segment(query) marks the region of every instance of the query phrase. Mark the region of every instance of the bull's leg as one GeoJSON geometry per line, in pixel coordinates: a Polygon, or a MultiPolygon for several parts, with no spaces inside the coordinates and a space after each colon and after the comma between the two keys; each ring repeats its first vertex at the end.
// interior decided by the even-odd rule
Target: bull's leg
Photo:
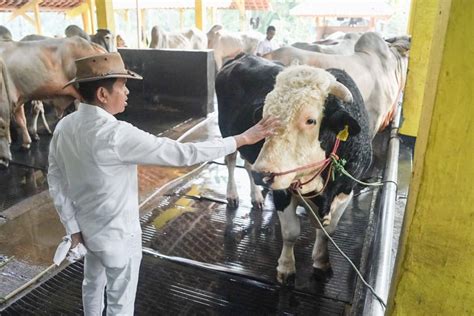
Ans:
{"type": "Polygon", "coordinates": [[[235,169],[236,165],[237,152],[235,152],[225,157],[225,161],[228,171],[227,194],[228,207],[231,209],[235,209],[238,207],[239,203],[239,198],[236,184],[234,174],[235,169]]]}
{"type": "Polygon", "coordinates": [[[19,126],[21,130],[22,140],[22,146],[20,146],[24,149],[29,149],[32,141],[28,132],[26,119],[24,109],[24,105],[22,104],[17,107],[14,114],[15,118],[15,120],[19,126]]]}
{"type": "Polygon", "coordinates": [[[264,199],[260,189],[255,183],[254,179],[252,175],[252,171],[251,169],[252,165],[246,161],[245,162],[244,166],[248,174],[250,183],[251,195],[251,200],[253,207],[259,210],[263,209],[264,201],[264,199]]]}
{"type": "MultiPolygon", "coordinates": [[[[323,220],[323,224],[327,232],[331,234],[334,232],[337,225],[353,195],[352,191],[349,195],[341,193],[334,198],[331,204],[330,208],[330,212],[325,216],[323,220]]],[[[321,229],[316,229],[316,238],[312,253],[313,265],[314,268],[324,271],[328,271],[330,267],[328,248],[328,238],[321,229]]]]}
{"type": "Polygon", "coordinates": [[[41,112],[42,104],[42,102],[37,100],[32,100],[31,103],[33,116],[28,127],[29,132],[34,141],[38,141],[39,137],[37,133],[37,124],[38,118],[41,112]]]}
{"type": "Polygon", "coordinates": [[[295,266],[294,245],[300,233],[300,221],[296,213],[297,201],[295,197],[291,197],[289,205],[285,207],[284,212],[278,211],[278,214],[280,221],[283,243],[282,251],[278,261],[277,274],[277,278],[280,283],[287,283],[289,277],[295,274],[296,270],[295,266]]]}
{"type": "Polygon", "coordinates": [[[44,126],[48,133],[48,134],[52,134],[52,132],[46,119],[44,111],[44,106],[43,102],[39,101],[41,104],[40,114],[41,116],[42,122],[44,126]]]}

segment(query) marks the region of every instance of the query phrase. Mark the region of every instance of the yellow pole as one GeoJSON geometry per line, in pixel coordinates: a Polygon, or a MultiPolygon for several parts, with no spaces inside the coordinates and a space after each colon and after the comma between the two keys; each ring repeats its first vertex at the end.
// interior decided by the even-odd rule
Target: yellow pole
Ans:
{"type": "Polygon", "coordinates": [[[203,0],[195,0],[195,25],[197,29],[203,30],[204,24],[204,18],[205,20],[204,13],[205,12],[203,0]]]}
{"type": "Polygon", "coordinates": [[[89,34],[90,34],[93,32],[92,30],[90,18],[90,13],[88,9],[87,11],[81,13],[84,29],[84,31],[89,34]]]}
{"type": "Polygon", "coordinates": [[[96,7],[98,26],[99,29],[107,29],[111,31],[112,33],[116,33],[115,32],[114,13],[113,8],[113,1],[111,0],[96,0],[96,7]]]}
{"type": "Polygon", "coordinates": [[[245,0],[235,0],[235,2],[238,8],[239,12],[240,31],[242,32],[246,30],[247,23],[246,22],[246,16],[245,11],[246,13],[245,6],[245,0]]]}
{"type": "Polygon", "coordinates": [[[36,2],[34,6],[34,10],[35,24],[36,32],[41,35],[42,33],[41,21],[40,17],[39,2],[36,2]]]}
{"type": "Polygon", "coordinates": [[[181,31],[184,27],[184,8],[180,8],[179,11],[179,17],[180,25],[180,29],[181,31]]]}
{"type": "MultiPolygon", "coordinates": [[[[401,243],[401,252],[394,277],[387,315],[474,315],[474,223],[473,219],[474,191],[474,148],[472,102],[474,98],[474,68],[472,64],[474,41],[466,40],[466,31],[472,27],[473,1],[443,0],[435,8],[435,26],[431,29],[419,30],[418,25],[414,25],[413,42],[430,40],[430,50],[425,52],[415,50],[412,57],[428,59],[428,72],[425,80],[420,124],[415,151],[414,172],[410,187],[401,243]],[[417,36],[421,31],[431,33],[429,37],[417,36]]],[[[416,21],[427,13],[426,7],[421,6],[422,1],[417,0],[416,21]]]]}
{"type": "Polygon", "coordinates": [[[439,3],[445,0],[412,0],[409,22],[409,32],[413,37],[412,46],[410,51],[409,72],[407,78],[407,83],[405,89],[405,95],[403,109],[404,120],[401,127],[400,132],[405,135],[416,137],[418,133],[423,98],[426,86],[423,84],[427,78],[428,69],[429,65],[427,55],[430,49],[433,38],[438,36],[433,31],[439,15],[438,8],[439,3]]]}
{"type": "Polygon", "coordinates": [[[95,4],[95,0],[87,0],[86,3],[88,4],[89,10],[88,14],[89,14],[90,25],[91,29],[91,33],[95,33],[97,24],[95,20],[96,15],[95,14],[96,7],[95,4]]]}

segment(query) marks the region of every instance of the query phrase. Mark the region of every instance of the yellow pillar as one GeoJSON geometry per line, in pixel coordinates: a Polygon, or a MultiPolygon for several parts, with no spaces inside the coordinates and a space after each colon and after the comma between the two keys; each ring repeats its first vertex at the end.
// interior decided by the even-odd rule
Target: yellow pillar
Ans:
{"type": "Polygon", "coordinates": [[[246,19],[245,0],[235,0],[235,5],[236,3],[239,12],[240,30],[241,32],[246,31],[246,25],[247,27],[246,19]]]}
{"type": "Polygon", "coordinates": [[[204,13],[205,11],[204,0],[195,0],[195,24],[197,29],[203,30],[204,26],[204,20],[205,18],[204,13]]]}
{"type": "Polygon", "coordinates": [[[412,46],[410,52],[409,68],[410,70],[408,74],[403,107],[404,121],[401,127],[400,132],[405,135],[416,137],[418,132],[422,103],[425,91],[425,87],[424,83],[427,77],[428,69],[428,58],[425,58],[429,53],[433,37],[438,38],[434,32],[434,28],[438,18],[438,8],[440,0],[412,0],[411,12],[409,22],[409,34],[413,36],[412,46]]]}
{"type": "Polygon", "coordinates": [[[184,16],[185,10],[184,8],[180,8],[179,11],[179,16],[180,26],[180,30],[183,30],[184,26],[184,16]]]}
{"type": "Polygon", "coordinates": [[[42,29],[41,24],[40,13],[39,4],[37,1],[34,6],[34,10],[35,24],[36,32],[41,35],[42,33],[42,29]]]}
{"type": "MultiPolygon", "coordinates": [[[[415,151],[414,175],[411,183],[401,243],[401,255],[397,263],[388,315],[474,315],[474,213],[473,209],[474,201],[474,117],[472,108],[474,73],[473,57],[474,41],[468,40],[466,30],[472,29],[474,6],[474,1],[466,0],[441,0],[436,10],[438,19],[432,32],[436,40],[432,41],[430,53],[423,56],[428,60],[428,70],[422,103],[422,113],[415,151]]],[[[416,8],[420,15],[426,14],[425,8],[416,8]]],[[[414,45],[419,38],[413,37],[414,45]]],[[[422,58],[415,54],[414,58],[422,58]]]]}
{"type": "Polygon", "coordinates": [[[97,24],[95,20],[96,15],[95,14],[96,7],[95,4],[95,0],[87,0],[86,3],[88,4],[89,10],[89,17],[90,21],[91,33],[95,33],[97,24]]]}
{"type": "Polygon", "coordinates": [[[96,7],[98,26],[99,29],[107,29],[111,31],[112,33],[116,33],[115,32],[114,13],[112,0],[96,0],[96,7]]]}
{"type": "Polygon", "coordinates": [[[83,11],[81,15],[82,17],[84,29],[85,32],[89,34],[93,33],[92,27],[91,25],[90,14],[89,10],[88,10],[84,12],[83,11]]]}

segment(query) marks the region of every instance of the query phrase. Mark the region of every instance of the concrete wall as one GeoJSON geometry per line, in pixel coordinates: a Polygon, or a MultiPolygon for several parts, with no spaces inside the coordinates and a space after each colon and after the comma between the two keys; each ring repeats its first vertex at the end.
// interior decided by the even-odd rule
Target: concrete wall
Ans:
{"type": "MultiPolygon", "coordinates": [[[[428,71],[425,84],[420,124],[415,151],[414,173],[410,188],[402,239],[402,255],[398,263],[389,308],[388,315],[474,315],[474,166],[472,162],[474,158],[474,118],[473,111],[474,89],[474,43],[472,36],[474,1],[466,0],[444,0],[439,2],[437,9],[438,15],[433,35],[419,38],[414,34],[413,41],[433,38],[430,54],[416,57],[428,59],[428,71]]],[[[425,1],[416,2],[421,6],[415,11],[423,16],[425,1]]]]}
{"type": "Polygon", "coordinates": [[[130,80],[127,84],[131,92],[128,103],[132,106],[156,107],[160,106],[171,107],[184,112],[192,116],[203,116],[215,110],[213,105],[215,74],[215,65],[212,50],[191,51],[152,49],[118,49],[127,67],[143,76],[144,81],[130,80]]]}

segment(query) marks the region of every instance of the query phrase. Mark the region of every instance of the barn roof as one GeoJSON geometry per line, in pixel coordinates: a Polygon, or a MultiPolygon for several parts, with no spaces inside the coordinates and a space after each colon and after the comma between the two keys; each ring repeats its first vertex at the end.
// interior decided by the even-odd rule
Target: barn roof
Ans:
{"type": "MultiPolygon", "coordinates": [[[[139,0],[139,8],[146,8],[177,9],[191,9],[195,7],[195,0],[159,0],[161,1],[153,0],[139,0]]],[[[245,10],[267,10],[271,9],[270,0],[245,0],[245,10]]],[[[213,7],[229,9],[238,9],[237,1],[233,0],[206,0],[205,3],[207,7],[213,7]]],[[[132,9],[136,7],[135,1],[125,0],[113,0],[114,9],[132,9]]]]}
{"type": "Polygon", "coordinates": [[[290,15],[302,16],[321,17],[390,17],[394,12],[392,7],[384,2],[363,0],[308,0],[296,6],[290,10],[290,15]]]}
{"type": "MultiPolygon", "coordinates": [[[[139,0],[138,4],[140,8],[152,8],[171,9],[194,8],[195,4],[195,0],[139,0]]],[[[39,5],[41,10],[55,10],[53,11],[67,10],[76,7],[85,2],[85,0],[42,0],[39,5]]],[[[270,0],[245,0],[245,10],[271,10],[270,0]]],[[[0,11],[8,11],[17,9],[31,1],[25,0],[0,0],[0,11]]],[[[239,9],[235,0],[207,0],[205,6],[230,9],[239,9]]],[[[129,0],[113,0],[114,9],[132,9],[136,7],[136,2],[129,0]]]]}
{"type": "MultiPolygon", "coordinates": [[[[65,10],[70,9],[76,7],[85,2],[85,0],[44,0],[39,2],[40,10],[65,10]]],[[[8,11],[17,9],[32,1],[24,0],[0,0],[0,10],[4,11],[8,11]]]]}

